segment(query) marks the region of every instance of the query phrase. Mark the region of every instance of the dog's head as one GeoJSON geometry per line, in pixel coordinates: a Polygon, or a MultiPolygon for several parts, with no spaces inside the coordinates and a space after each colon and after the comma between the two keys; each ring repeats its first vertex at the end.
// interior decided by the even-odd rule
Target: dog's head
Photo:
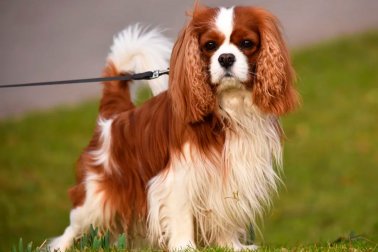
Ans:
{"type": "Polygon", "coordinates": [[[261,9],[251,7],[213,8],[196,6],[189,24],[184,28],[175,44],[172,54],[170,66],[170,91],[176,113],[185,120],[189,122],[201,121],[204,117],[217,109],[217,94],[233,85],[251,91],[252,101],[263,113],[281,115],[295,108],[298,102],[298,97],[293,85],[294,74],[290,62],[288,51],[281,35],[277,19],[269,13],[261,9]]]}

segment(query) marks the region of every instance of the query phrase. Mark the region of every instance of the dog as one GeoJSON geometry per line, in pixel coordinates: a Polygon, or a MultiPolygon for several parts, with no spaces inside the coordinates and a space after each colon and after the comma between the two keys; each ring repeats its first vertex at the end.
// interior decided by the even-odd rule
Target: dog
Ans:
{"type": "Polygon", "coordinates": [[[124,232],[130,236],[143,231],[150,242],[170,251],[190,248],[194,249],[199,245],[213,245],[230,248],[237,251],[245,249],[257,249],[255,245],[243,245],[247,227],[255,224],[271,203],[271,196],[276,192],[279,179],[277,170],[282,166],[282,146],[283,134],[278,117],[295,109],[298,105],[299,96],[294,86],[294,72],[291,65],[288,50],[282,37],[278,20],[270,13],[259,8],[240,6],[228,8],[211,8],[196,4],[187,24],[181,32],[171,51],[171,43],[157,29],[147,30],[137,26],[129,27],[115,38],[104,73],[105,77],[167,67],[169,58],[169,80],[161,79],[150,81],[153,97],[137,108],[133,103],[132,94],[136,83],[129,81],[109,81],[104,84],[97,125],[92,139],[78,160],[76,177],[78,182],[69,192],[73,205],[70,215],[70,223],[63,235],[51,241],[48,247],[63,251],[72,245],[73,240],[86,232],[91,224],[103,230],[109,230],[114,235],[124,232]]]}

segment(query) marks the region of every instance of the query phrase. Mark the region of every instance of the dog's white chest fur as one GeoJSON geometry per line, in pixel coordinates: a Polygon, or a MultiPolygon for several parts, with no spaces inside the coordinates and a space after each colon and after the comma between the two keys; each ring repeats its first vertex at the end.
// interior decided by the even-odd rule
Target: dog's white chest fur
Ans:
{"type": "Polygon", "coordinates": [[[192,228],[193,216],[198,238],[206,243],[237,247],[239,243],[239,238],[244,235],[244,230],[251,224],[255,224],[256,219],[262,214],[264,207],[270,204],[271,193],[275,191],[278,177],[274,169],[274,161],[281,164],[281,145],[275,117],[263,114],[252,104],[251,93],[242,89],[229,87],[219,94],[219,102],[223,115],[230,123],[230,127],[226,129],[226,137],[222,154],[214,150],[211,157],[205,156],[188,143],[184,147],[181,155],[173,158],[168,174],[159,175],[152,179],[149,188],[149,226],[151,238],[164,243],[167,237],[171,237],[168,243],[168,248],[177,248],[186,244],[185,238],[180,236],[186,230],[192,228]],[[180,220],[173,220],[171,216],[180,216],[180,220]]]}
{"type": "MultiPolygon", "coordinates": [[[[201,174],[195,170],[195,181],[203,181],[203,191],[199,190],[195,193],[200,200],[193,205],[199,226],[204,225],[205,232],[209,235],[210,241],[219,237],[220,233],[228,237],[236,234],[227,234],[228,230],[240,230],[239,237],[243,235],[245,228],[250,224],[255,224],[255,220],[261,215],[265,205],[269,205],[272,191],[276,191],[276,182],[278,178],[273,166],[275,160],[281,163],[281,148],[280,137],[275,124],[276,118],[262,114],[258,108],[252,105],[252,94],[248,91],[230,88],[220,94],[220,104],[224,118],[228,119],[230,126],[226,131],[226,137],[223,152],[220,158],[220,164],[212,169],[213,174],[201,174]],[[206,175],[211,177],[212,181],[208,183],[207,179],[203,180],[206,175]],[[204,216],[203,209],[211,213],[204,216]],[[202,208],[197,207],[203,204],[202,208]]],[[[197,190],[196,184],[192,190],[197,190]]]]}

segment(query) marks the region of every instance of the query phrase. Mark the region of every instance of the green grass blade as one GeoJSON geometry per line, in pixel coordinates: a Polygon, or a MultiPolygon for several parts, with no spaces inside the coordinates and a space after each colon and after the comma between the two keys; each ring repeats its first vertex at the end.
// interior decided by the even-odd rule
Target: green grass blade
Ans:
{"type": "Polygon", "coordinates": [[[122,234],[118,237],[117,247],[120,249],[126,249],[126,244],[127,246],[126,240],[126,236],[124,233],[122,234]]]}
{"type": "Polygon", "coordinates": [[[18,248],[18,252],[23,252],[23,239],[21,238],[19,239],[18,248]]]}

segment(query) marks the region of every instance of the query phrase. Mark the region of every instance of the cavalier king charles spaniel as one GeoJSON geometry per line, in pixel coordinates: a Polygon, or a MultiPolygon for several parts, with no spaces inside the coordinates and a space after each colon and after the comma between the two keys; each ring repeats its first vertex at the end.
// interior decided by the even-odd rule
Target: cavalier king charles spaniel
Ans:
{"type": "Polygon", "coordinates": [[[115,37],[105,70],[105,77],[167,67],[170,57],[170,71],[169,80],[164,78],[148,81],[154,96],[139,107],[134,105],[132,96],[137,82],[111,81],[104,84],[97,125],[92,139],[78,161],[76,175],[77,183],[69,192],[73,205],[70,215],[70,223],[63,235],[49,242],[49,248],[64,251],[92,225],[110,231],[113,236],[125,232],[130,240],[141,233],[153,244],[171,251],[210,245],[225,247],[235,250],[256,249],[255,245],[243,245],[246,231],[250,224],[254,226],[271,202],[271,195],[276,192],[279,179],[276,169],[282,165],[282,144],[283,134],[278,117],[294,109],[298,103],[298,96],[293,84],[294,75],[286,46],[281,35],[277,19],[271,14],[261,9],[250,7],[212,8],[197,5],[191,14],[190,19],[171,50],[171,43],[156,29],[148,30],[135,26],[130,27],[115,37]]]}

